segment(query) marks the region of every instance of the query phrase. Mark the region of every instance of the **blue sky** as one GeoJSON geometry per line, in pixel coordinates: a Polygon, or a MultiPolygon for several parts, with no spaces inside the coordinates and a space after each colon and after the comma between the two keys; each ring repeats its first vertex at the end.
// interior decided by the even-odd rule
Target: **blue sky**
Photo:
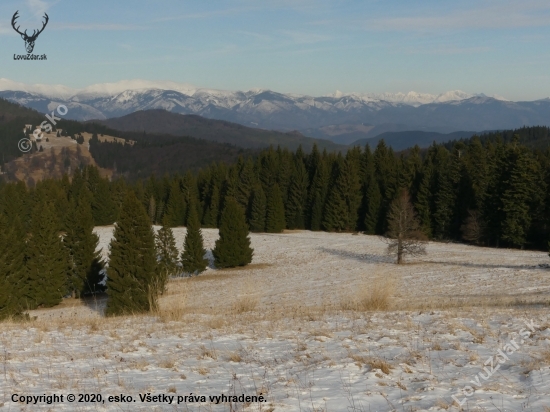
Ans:
{"type": "Polygon", "coordinates": [[[550,1],[546,0],[453,0],[183,0],[1,0],[0,5],[0,77],[26,83],[62,84],[79,88],[96,83],[113,82],[126,79],[171,80],[203,87],[234,90],[266,88],[281,92],[321,95],[340,90],[344,92],[400,92],[415,91],[434,94],[457,89],[472,93],[497,94],[513,100],[533,100],[550,96],[550,1]],[[43,62],[13,61],[13,54],[24,54],[24,43],[11,27],[11,17],[18,9],[21,28],[38,28],[44,11],[50,15],[49,25],[36,42],[35,54],[47,53],[48,60],[43,62]]]}

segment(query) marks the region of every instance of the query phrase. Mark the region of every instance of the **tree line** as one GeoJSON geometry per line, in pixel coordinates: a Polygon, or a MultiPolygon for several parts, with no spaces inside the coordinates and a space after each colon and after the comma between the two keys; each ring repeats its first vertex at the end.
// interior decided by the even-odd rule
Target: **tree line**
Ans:
{"type": "MultiPolygon", "coordinates": [[[[218,227],[225,199],[232,196],[244,211],[249,229],[255,232],[279,232],[284,229],[300,229],[334,231],[356,231],[380,235],[387,233],[389,206],[401,189],[407,189],[426,237],[437,240],[463,240],[488,246],[546,248],[549,235],[548,219],[549,214],[550,150],[527,148],[518,135],[504,140],[495,134],[494,138],[478,137],[443,145],[435,144],[423,151],[417,147],[397,154],[381,140],[375,149],[354,147],[344,154],[321,152],[315,147],[307,155],[300,148],[294,152],[279,148],[263,150],[257,156],[239,157],[235,163],[215,162],[197,172],[188,171],[183,174],[167,174],[134,181],[101,178],[96,168],[86,167],[76,170],[71,180],[66,175],[60,180],[48,180],[41,183],[56,193],[56,210],[61,220],[68,206],[67,193],[86,184],[91,192],[92,217],[95,226],[111,224],[118,219],[124,191],[131,189],[144,207],[152,223],[161,224],[165,218],[171,227],[186,225],[189,205],[195,204],[200,224],[204,227],[218,227]]],[[[21,190],[18,206],[28,218],[33,206],[29,190],[21,190]]],[[[11,190],[21,185],[3,184],[11,190]]]]}
{"type": "Polygon", "coordinates": [[[217,162],[197,173],[150,178],[136,183],[136,189],[153,222],[160,222],[165,216],[172,226],[185,225],[186,208],[189,203],[198,203],[201,223],[206,227],[218,227],[221,206],[226,197],[233,197],[245,211],[250,230],[256,232],[279,232],[285,229],[301,229],[346,232],[358,231],[368,234],[384,235],[388,229],[388,214],[391,203],[404,188],[409,192],[423,232],[428,239],[465,241],[488,246],[522,248],[546,248],[549,237],[548,217],[549,213],[550,151],[529,148],[521,144],[518,135],[505,143],[498,135],[493,139],[481,139],[475,136],[471,140],[455,142],[449,147],[436,144],[425,150],[415,147],[398,155],[381,140],[373,151],[369,146],[351,148],[346,154],[319,152],[315,146],[309,155],[298,149],[295,153],[281,148],[264,150],[257,157],[241,158],[232,166],[217,162]]]}
{"type": "MultiPolygon", "coordinates": [[[[29,307],[54,304],[67,293],[92,293],[101,287],[98,275],[103,264],[95,251],[97,240],[91,231],[94,226],[117,224],[117,230],[122,226],[129,209],[135,209],[143,224],[142,234],[149,233],[151,224],[163,224],[161,244],[171,245],[169,228],[177,226],[220,228],[220,237],[237,248],[223,252],[225,245],[216,245],[214,256],[219,267],[249,263],[252,257],[247,231],[276,233],[286,229],[304,229],[384,235],[395,230],[389,226],[392,203],[406,190],[419,225],[413,229],[419,239],[462,240],[487,246],[546,249],[549,236],[548,219],[549,215],[550,151],[526,147],[518,134],[504,140],[497,134],[492,139],[478,137],[445,145],[434,145],[423,151],[417,147],[397,154],[381,140],[375,149],[354,147],[344,154],[321,152],[315,147],[310,153],[271,148],[260,152],[257,156],[241,157],[234,164],[214,163],[198,172],[168,175],[130,182],[120,178],[110,180],[100,176],[96,167],[88,166],[76,170],[72,177],[43,180],[30,189],[23,183],[0,183],[0,225],[2,232],[0,274],[0,282],[8,283],[31,297],[25,301],[29,307]],[[49,274],[62,272],[66,274],[55,281],[49,274]],[[10,273],[24,273],[24,277],[17,281],[10,273]],[[131,207],[125,205],[130,192],[133,198],[131,207]],[[86,269],[76,269],[84,260],[86,269]]],[[[160,253],[153,246],[156,239],[143,240],[146,249],[160,262],[180,268],[190,260],[199,267],[188,271],[198,273],[205,261],[200,235],[186,241],[197,246],[187,256],[174,263],[173,250],[160,253]]],[[[159,277],[141,291],[158,289],[159,277]]],[[[138,267],[134,261],[130,266],[121,263],[121,274],[129,267],[138,267]]],[[[139,235],[132,229],[127,233],[131,238],[139,235]]],[[[137,226],[135,216],[128,227],[137,226]]],[[[111,254],[110,268],[116,266],[111,254]]]]}
{"type": "MultiPolygon", "coordinates": [[[[76,170],[71,181],[66,175],[60,180],[44,180],[31,189],[22,182],[0,185],[0,303],[0,319],[12,316],[20,316],[30,309],[55,306],[68,296],[80,297],[106,291],[108,296],[106,310],[107,315],[129,314],[155,310],[158,296],[164,292],[167,279],[171,276],[183,274],[195,275],[204,271],[208,264],[201,230],[197,205],[189,204],[186,210],[187,229],[182,252],[179,257],[172,229],[166,221],[155,235],[146,209],[136,195],[136,191],[122,181],[118,182],[118,197],[113,198],[109,181],[101,177],[94,166],[76,170]],[[110,224],[116,220],[113,237],[109,247],[109,262],[107,266],[98,247],[99,239],[93,228],[98,224],[110,224]]],[[[220,219],[219,237],[212,252],[216,268],[243,266],[251,262],[253,254],[244,212],[235,200],[228,198],[224,204],[220,219]]]]}

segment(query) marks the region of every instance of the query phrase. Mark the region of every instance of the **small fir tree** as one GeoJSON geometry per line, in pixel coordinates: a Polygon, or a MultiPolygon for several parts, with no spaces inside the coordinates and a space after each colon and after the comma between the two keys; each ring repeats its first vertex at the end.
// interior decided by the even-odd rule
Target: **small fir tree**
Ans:
{"type": "Polygon", "coordinates": [[[124,200],[119,219],[115,227],[113,238],[110,245],[110,257],[108,271],[107,286],[108,300],[106,310],[106,315],[116,315],[146,312],[156,308],[158,277],[155,244],[155,236],[146,210],[132,191],[128,191],[124,200]]]}
{"type": "Polygon", "coordinates": [[[245,219],[244,211],[238,204],[234,198],[228,198],[225,203],[225,207],[220,220],[219,238],[216,242],[213,252],[216,267],[221,268],[244,266],[252,262],[253,250],[250,246],[250,241],[248,229],[245,219]]]}
{"type": "Polygon", "coordinates": [[[163,226],[161,227],[156,235],[156,248],[158,264],[159,292],[164,293],[166,282],[170,276],[175,276],[178,272],[178,253],[173,232],[168,223],[166,217],[163,221],[163,226]]]}
{"type": "Polygon", "coordinates": [[[208,260],[204,258],[206,251],[204,248],[204,243],[197,212],[195,207],[192,203],[189,208],[189,211],[187,219],[187,232],[185,238],[183,251],[181,257],[182,267],[185,272],[193,275],[197,275],[201,273],[207,268],[208,260]]]}

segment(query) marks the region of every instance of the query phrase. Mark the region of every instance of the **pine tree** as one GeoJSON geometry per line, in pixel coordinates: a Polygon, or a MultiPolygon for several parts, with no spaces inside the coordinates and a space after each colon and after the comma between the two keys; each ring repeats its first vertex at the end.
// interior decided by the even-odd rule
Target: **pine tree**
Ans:
{"type": "Polygon", "coordinates": [[[163,221],[163,225],[158,231],[155,238],[156,242],[158,281],[158,285],[159,293],[164,293],[166,283],[170,276],[174,276],[179,272],[178,263],[178,251],[173,232],[165,218],[163,221]]]}
{"type": "Polygon", "coordinates": [[[184,242],[184,246],[181,258],[183,271],[187,273],[197,275],[203,272],[206,268],[208,264],[208,260],[204,258],[206,251],[204,248],[204,242],[196,208],[192,203],[189,208],[189,212],[187,220],[187,231],[184,242]]]}
{"type": "Polygon", "coordinates": [[[278,184],[274,184],[271,189],[267,198],[266,217],[266,232],[271,233],[279,233],[283,231],[286,226],[285,217],[285,211],[282,196],[278,184]]]}
{"type": "Polygon", "coordinates": [[[253,190],[252,197],[250,212],[250,217],[249,221],[250,225],[250,230],[253,232],[264,232],[266,225],[266,213],[267,201],[263,190],[261,185],[257,184],[253,190]]]}
{"type": "Polygon", "coordinates": [[[27,246],[27,257],[26,263],[28,288],[22,299],[29,308],[35,308],[39,306],[51,307],[60,303],[67,292],[67,286],[66,282],[68,262],[68,255],[59,236],[59,223],[56,217],[53,203],[49,202],[42,205],[37,205],[33,211],[31,226],[31,236],[27,246]]]}
{"type": "Polygon", "coordinates": [[[87,294],[95,293],[104,290],[103,284],[104,276],[102,272],[104,264],[101,258],[101,251],[96,251],[99,241],[99,237],[93,232],[94,226],[90,204],[92,196],[87,188],[84,188],[80,191],[78,200],[72,200],[72,205],[66,219],[66,233],[63,239],[63,243],[69,256],[68,289],[72,293],[77,297],[87,294]]]}
{"type": "Polygon", "coordinates": [[[156,295],[158,283],[157,278],[158,274],[157,269],[155,242],[155,236],[151,226],[149,218],[145,209],[132,191],[128,191],[125,198],[119,219],[115,227],[113,238],[110,245],[110,254],[107,283],[108,300],[106,310],[106,315],[116,315],[151,311],[156,305],[156,295]]]}
{"type": "Polygon", "coordinates": [[[220,220],[219,238],[216,242],[213,251],[216,268],[223,268],[248,265],[252,260],[253,250],[250,246],[250,240],[248,231],[248,227],[246,223],[244,211],[233,198],[228,198],[225,203],[225,207],[220,220]]]}

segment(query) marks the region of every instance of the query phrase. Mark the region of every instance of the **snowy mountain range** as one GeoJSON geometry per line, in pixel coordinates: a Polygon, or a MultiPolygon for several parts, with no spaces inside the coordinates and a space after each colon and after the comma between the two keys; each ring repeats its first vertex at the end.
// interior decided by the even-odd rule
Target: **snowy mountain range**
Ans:
{"type": "Polygon", "coordinates": [[[0,97],[43,112],[50,112],[63,103],[70,109],[67,118],[78,120],[104,119],[123,116],[140,110],[161,109],[182,114],[194,114],[209,118],[229,121],[253,127],[286,131],[298,130],[307,135],[346,144],[358,139],[390,131],[419,130],[446,133],[462,130],[483,130],[513,128],[534,125],[550,125],[550,99],[528,102],[511,102],[497,96],[489,97],[482,94],[469,94],[458,90],[436,95],[415,92],[403,93],[364,94],[336,92],[330,95],[317,97],[293,94],[283,94],[268,90],[228,91],[199,88],[186,84],[164,81],[132,80],[94,85],[81,89],[73,89],[60,85],[29,85],[0,78],[0,97]]]}

